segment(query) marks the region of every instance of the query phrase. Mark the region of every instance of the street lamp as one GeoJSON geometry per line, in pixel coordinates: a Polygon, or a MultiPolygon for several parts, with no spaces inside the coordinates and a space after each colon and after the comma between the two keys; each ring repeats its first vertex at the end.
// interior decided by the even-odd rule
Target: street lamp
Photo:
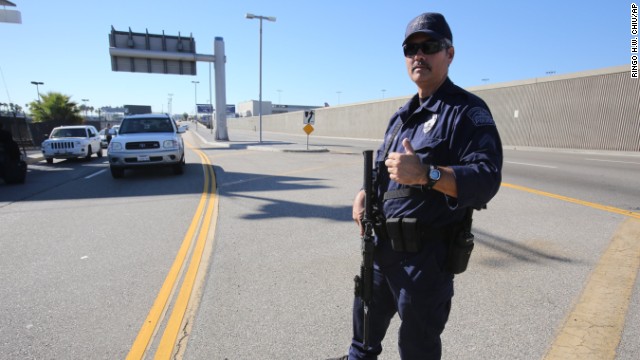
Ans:
{"type": "Polygon", "coordinates": [[[382,89],[381,91],[382,93],[382,97],[384,100],[385,96],[386,89],[382,89]]]}
{"type": "Polygon", "coordinates": [[[250,13],[248,13],[244,16],[248,19],[260,19],[260,27],[259,34],[260,38],[259,43],[260,43],[259,58],[259,128],[260,132],[259,137],[259,142],[262,142],[262,19],[269,21],[275,22],[276,21],[275,17],[255,15],[250,13]]]}
{"type": "Polygon", "coordinates": [[[342,91],[336,91],[336,92],[338,95],[338,105],[340,105],[340,93],[341,95],[342,91]]]}
{"type": "Polygon", "coordinates": [[[39,91],[39,85],[44,85],[44,83],[43,82],[31,81],[31,85],[32,84],[36,85],[37,90],[38,100],[41,101],[41,99],[39,91]]]}
{"type": "Polygon", "coordinates": [[[195,109],[194,114],[196,125],[196,130],[197,128],[198,121],[197,114],[197,84],[200,82],[198,81],[191,81],[194,85],[194,91],[195,109]]]}
{"type": "Polygon", "coordinates": [[[87,109],[86,103],[90,100],[88,99],[80,99],[84,102],[85,118],[87,117],[87,113],[88,107],[87,109]]]}

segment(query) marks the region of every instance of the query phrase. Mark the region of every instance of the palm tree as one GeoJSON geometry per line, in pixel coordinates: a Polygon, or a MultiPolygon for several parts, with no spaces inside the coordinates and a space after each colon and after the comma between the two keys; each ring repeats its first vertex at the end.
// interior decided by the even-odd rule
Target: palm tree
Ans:
{"type": "Polygon", "coordinates": [[[45,94],[41,95],[41,101],[34,101],[30,103],[30,107],[33,117],[33,122],[40,122],[56,120],[66,124],[81,124],[83,120],[79,113],[80,113],[77,103],[70,101],[70,97],[60,93],[50,92],[45,94]]]}
{"type": "Polygon", "coordinates": [[[16,117],[19,112],[22,111],[22,107],[20,105],[12,103],[10,103],[9,106],[11,113],[16,117]]]}

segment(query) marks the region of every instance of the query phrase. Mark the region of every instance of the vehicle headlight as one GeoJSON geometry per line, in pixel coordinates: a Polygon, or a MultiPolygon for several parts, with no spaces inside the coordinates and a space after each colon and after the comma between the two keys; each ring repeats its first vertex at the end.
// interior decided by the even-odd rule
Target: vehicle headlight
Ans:
{"type": "Polygon", "coordinates": [[[174,149],[178,147],[178,142],[175,140],[165,140],[163,143],[163,147],[169,149],[174,149]]]}
{"type": "Polygon", "coordinates": [[[109,145],[109,150],[115,150],[113,151],[122,150],[122,145],[121,143],[112,141],[109,145]]]}

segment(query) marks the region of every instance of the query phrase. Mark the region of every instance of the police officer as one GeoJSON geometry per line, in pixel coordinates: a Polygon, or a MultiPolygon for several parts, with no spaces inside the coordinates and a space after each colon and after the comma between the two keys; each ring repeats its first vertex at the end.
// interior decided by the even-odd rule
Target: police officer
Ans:
{"type": "MultiPolygon", "coordinates": [[[[363,347],[363,306],[359,298],[355,298],[353,311],[354,333],[348,359],[376,359],[382,350],[381,344],[391,319],[397,312],[401,320],[398,343],[401,359],[441,359],[441,335],[449,316],[453,294],[453,274],[445,269],[453,228],[462,221],[469,208],[482,208],[497,193],[501,181],[502,147],[498,132],[490,111],[483,100],[455,85],[448,77],[448,69],[454,57],[452,33],[443,15],[436,13],[423,13],[408,24],[402,45],[409,77],[417,85],[418,93],[391,117],[382,145],[376,154],[377,179],[376,204],[384,218],[383,227],[376,227],[374,262],[373,299],[369,307],[370,328],[368,345],[363,347]]],[[[353,218],[363,231],[361,222],[364,205],[364,191],[360,191],[353,202],[353,218]]]]}

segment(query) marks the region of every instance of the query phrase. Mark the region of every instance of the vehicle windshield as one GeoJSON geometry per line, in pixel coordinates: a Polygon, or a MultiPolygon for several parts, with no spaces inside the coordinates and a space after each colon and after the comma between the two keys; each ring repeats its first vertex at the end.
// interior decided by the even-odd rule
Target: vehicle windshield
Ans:
{"type": "Polygon", "coordinates": [[[148,132],[156,133],[169,132],[173,133],[174,129],[171,123],[171,120],[167,118],[142,118],[138,119],[134,118],[124,119],[121,124],[117,134],[145,133],[150,133],[148,132]]]}
{"type": "Polygon", "coordinates": [[[54,129],[50,137],[53,138],[62,138],[77,137],[86,138],[87,136],[86,129],[82,128],[75,128],[69,129],[62,128],[58,129],[54,129]]]}

